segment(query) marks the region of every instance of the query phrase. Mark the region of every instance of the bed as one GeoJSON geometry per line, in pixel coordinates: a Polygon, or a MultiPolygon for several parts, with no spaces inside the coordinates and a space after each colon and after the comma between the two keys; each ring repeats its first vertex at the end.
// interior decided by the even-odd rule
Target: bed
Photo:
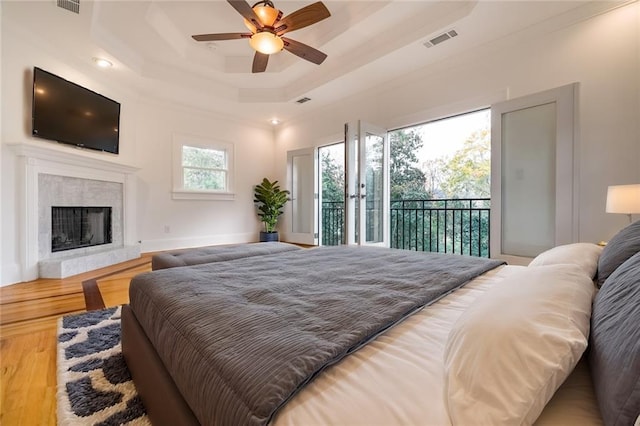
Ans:
{"type": "MultiPolygon", "coordinates": [[[[363,265],[351,260],[351,248],[322,248],[231,259],[221,262],[172,268],[135,277],[130,288],[131,304],[123,308],[123,353],[153,424],[424,424],[428,425],[507,424],[572,425],[633,424],[640,413],[640,337],[637,325],[640,320],[640,221],[617,234],[604,251],[592,244],[581,243],[555,248],[539,256],[527,267],[472,261],[473,280],[462,265],[446,266],[442,256],[381,249],[360,254],[374,261],[363,265]],[[387,275],[408,278],[387,297],[352,295],[352,311],[377,324],[378,305],[362,309],[359,297],[381,299],[383,305],[397,303],[396,291],[413,293],[413,284],[424,276],[446,278],[444,287],[426,302],[420,293],[391,315],[394,319],[389,325],[383,321],[363,334],[336,332],[335,338],[340,341],[344,334],[355,334],[346,348],[333,351],[332,343],[323,341],[332,351],[320,368],[316,365],[297,376],[315,356],[282,354],[292,372],[270,362],[249,370],[263,358],[251,345],[258,340],[272,341],[271,329],[255,332],[240,304],[260,305],[266,313],[266,324],[276,317],[275,328],[290,329],[300,304],[337,303],[332,297],[311,303],[295,301],[289,310],[263,302],[275,297],[269,290],[278,283],[308,290],[316,297],[339,294],[348,284],[331,281],[342,276],[353,282],[382,282],[387,275]],[[280,265],[293,264],[285,276],[265,277],[264,264],[280,265]],[[417,263],[431,263],[432,273],[417,268],[406,274],[397,272],[417,263]],[[246,332],[251,338],[235,347],[226,340],[246,332]],[[293,387],[282,389],[278,379],[292,374],[295,378],[293,387]],[[593,279],[603,285],[592,306],[596,289],[593,279]],[[272,367],[279,373],[264,382],[272,367]],[[462,283],[448,278],[458,273],[462,283]],[[227,291],[235,286],[241,296],[227,291]]],[[[333,330],[331,325],[310,325],[309,329],[333,330]]]]}

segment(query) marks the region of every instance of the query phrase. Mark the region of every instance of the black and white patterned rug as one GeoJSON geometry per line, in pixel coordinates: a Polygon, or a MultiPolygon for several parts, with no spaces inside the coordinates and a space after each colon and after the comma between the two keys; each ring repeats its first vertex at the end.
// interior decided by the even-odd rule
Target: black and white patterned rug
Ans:
{"type": "Polygon", "coordinates": [[[61,318],[58,325],[58,358],[57,362],[58,384],[57,396],[59,425],[150,425],[145,409],[137,393],[121,351],[120,330],[120,306],[61,318]]]}

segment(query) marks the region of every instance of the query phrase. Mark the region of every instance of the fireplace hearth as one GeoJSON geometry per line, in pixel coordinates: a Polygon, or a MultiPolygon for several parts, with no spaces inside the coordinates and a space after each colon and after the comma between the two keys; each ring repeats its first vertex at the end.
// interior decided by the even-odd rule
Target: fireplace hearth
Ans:
{"type": "Polygon", "coordinates": [[[64,207],[52,206],[51,251],[56,252],[86,247],[108,244],[112,242],[112,207],[64,207]]]}

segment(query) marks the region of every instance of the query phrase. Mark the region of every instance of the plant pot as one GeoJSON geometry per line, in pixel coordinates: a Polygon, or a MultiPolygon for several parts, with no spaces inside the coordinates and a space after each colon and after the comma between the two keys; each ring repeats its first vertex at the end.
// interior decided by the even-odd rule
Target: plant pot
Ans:
{"type": "Polygon", "coordinates": [[[279,235],[277,231],[271,232],[267,232],[261,231],[260,234],[260,242],[278,242],[279,240],[279,235]]]}

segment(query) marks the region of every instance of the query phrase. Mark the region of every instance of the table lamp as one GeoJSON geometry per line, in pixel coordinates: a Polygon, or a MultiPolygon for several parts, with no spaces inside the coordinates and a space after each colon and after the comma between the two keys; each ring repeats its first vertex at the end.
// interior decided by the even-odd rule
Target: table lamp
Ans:
{"type": "Polygon", "coordinates": [[[616,213],[628,215],[630,224],[632,221],[632,214],[640,213],[640,184],[631,184],[627,185],[620,185],[608,186],[606,205],[606,213],[616,213]]]}

